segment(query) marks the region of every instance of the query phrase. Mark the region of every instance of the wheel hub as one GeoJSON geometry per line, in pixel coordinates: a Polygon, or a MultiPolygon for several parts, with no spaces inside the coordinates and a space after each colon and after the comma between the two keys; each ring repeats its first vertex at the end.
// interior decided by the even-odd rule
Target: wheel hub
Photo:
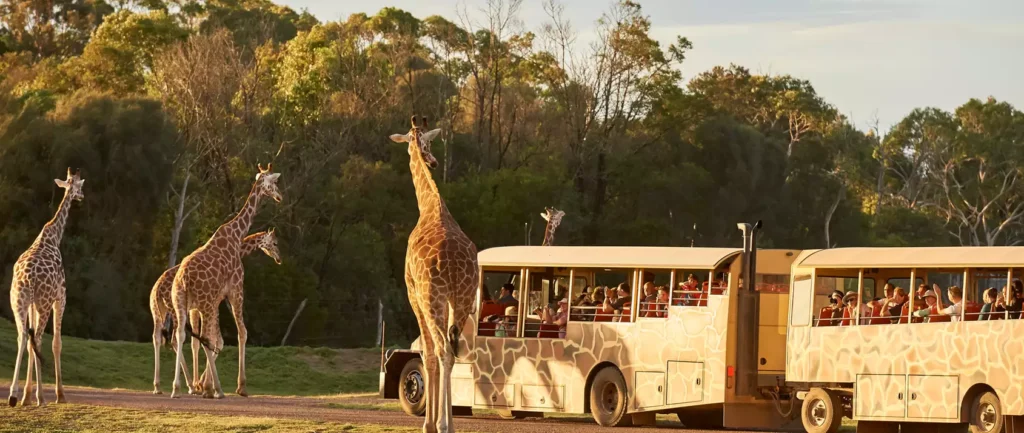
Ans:
{"type": "Polygon", "coordinates": [[[403,390],[407,401],[413,404],[417,404],[423,396],[424,385],[423,378],[420,372],[416,371],[412,371],[405,378],[403,390]]]}
{"type": "Polygon", "coordinates": [[[612,384],[607,384],[602,388],[601,397],[602,408],[605,412],[610,413],[615,411],[618,404],[618,389],[612,384]]]}
{"type": "Polygon", "coordinates": [[[820,399],[814,399],[809,406],[809,418],[815,426],[821,426],[825,424],[828,410],[824,401],[820,399]]]}
{"type": "Polygon", "coordinates": [[[991,403],[982,403],[980,407],[980,423],[984,430],[984,431],[988,432],[993,430],[996,424],[996,409],[991,403]]]}

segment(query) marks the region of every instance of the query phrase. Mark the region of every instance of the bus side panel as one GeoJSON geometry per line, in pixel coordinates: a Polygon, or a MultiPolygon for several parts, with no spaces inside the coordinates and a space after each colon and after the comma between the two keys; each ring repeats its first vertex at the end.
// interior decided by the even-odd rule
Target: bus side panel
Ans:
{"type": "Polygon", "coordinates": [[[587,398],[586,383],[589,376],[600,363],[607,363],[618,367],[630,391],[629,413],[724,402],[726,340],[728,296],[712,295],[704,307],[670,307],[667,319],[641,318],[635,323],[609,323],[569,322],[565,339],[476,337],[470,354],[458,360],[473,363],[472,373],[476,383],[472,406],[506,408],[529,411],[583,413],[587,398]]]}
{"type": "Polygon", "coordinates": [[[1024,368],[1024,339],[1019,337],[1024,330],[1024,320],[996,320],[971,322],[881,325],[838,327],[790,328],[789,335],[787,377],[791,382],[818,383],[841,383],[855,386],[855,415],[858,419],[891,420],[895,418],[919,421],[956,422],[965,396],[975,384],[983,383],[993,388],[1002,402],[1004,415],[1024,415],[1024,368]],[[883,382],[903,385],[883,386],[883,382]],[[903,405],[894,409],[893,404],[903,405]]]}

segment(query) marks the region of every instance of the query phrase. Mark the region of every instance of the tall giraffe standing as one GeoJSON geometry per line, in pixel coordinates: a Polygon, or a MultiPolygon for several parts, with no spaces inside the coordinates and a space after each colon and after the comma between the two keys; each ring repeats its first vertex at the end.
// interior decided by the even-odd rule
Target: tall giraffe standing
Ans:
{"type": "Polygon", "coordinates": [[[417,126],[416,116],[412,116],[412,129],[406,134],[396,134],[389,136],[394,142],[407,142],[411,173],[415,189],[420,217],[408,240],[405,271],[409,300],[419,325],[425,374],[426,394],[425,432],[453,432],[451,397],[451,374],[458,351],[460,328],[474,311],[476,292],[479,286],[479,269],[476,247],[461,229],[446,207],[429,170],[437,166],[437,161],[430,152],[430,141],[440,132],[439,128],[427,132],[427,118],[422,119],[422,128],[417,126]]]}
{"type": "Polygon", "coordinates": [[[261,167],[251,190],[243,207],[235,217],[218,228],[207,243],[183,259],[173,281],[171,294],[176,328],[175,349],[176,353],[175,374],[171,397],[179,397],[184,358],[182,349],[187,321],[191,310],[198,310],[203,325],[197,336],[203,342],[209,374],[203,388],[205,398],[224,398],[215,364],[217,355],[224,346],[219,327],[219,305],[229,293],[238,293],[237,299],[231,299],[231,309],[238,329],[239,359],[238,384],[236,395],[247,396],[245,379],[245,343],[247,335],[242,316],[242,295],[244,272],[242,264],[241,246],[243,237],[248,232],[262,197],[268,196],[278,202],[282,199],[276,183],[280,175],[271,171],[273,167],[269,165],[265,170],[261,167]]]}
{"type": "Polygon", "coordinates": [[[28,403],[34,366],[36,376],[36,405],[43,405],[40,344],[45,326],[52,310],[54,316],[52,349],[54,356],[57,403],[65,403],[61,372],[61,322],[66,302],[66,288],[61,254],[59,248],[72,201],[84,200],[82,189],[84,182],[79,173],[72,174],[69,167],[66,180],[54,179],[55,183],[66,191],[54,218],[46,223],[37,238],[15,263],[10,296],[18,333],[18,349],[12,382],[9,395],[9,404],[13,407],[17,402],[16,388],[23,353],[26,349],[26,342],[31,348],[28,358],[25,388],[22,405],[28,403]]]}
{"type": "MultiPolygon", "coordinates": [[[[174,277],[180,265],[166,270],[158,279],[151,292],[150,301],[150,306],[154,324],[153,339],[155,364],[154,377],[154,394],[162,394],[159,388],[160,358],[159,349],[168,341],[175,347],[174,323],[173,317],[168,321],[168,315],[173,313],[172,299],[171,295],[174,277]]],[[[281,261],[274,229],[268,231],[260,232],[250,235],[243,240],[241,251],[241,257],[247,256],[259,248],[279,265],[281,261]]],[[[194,370],[198,368],[198,354],[200,343],[195,337],[192,341],[193,364],[194,370]]],[[[229,299],[242,299],[242,294],[233,292],[228,295],[229,299]]],[[[190,388],[199,384],[194,379],[190,384],[186,374],[186,382],[190,388]]],[[[198,375],[198,371],[194,371],[193,378],[198,375]]],[[[187,365],[182,365],[183,369],[187,370],[187,365]]],[[[193,325],[193,329],[198,329],[198,326],[193,325]]]]}
{"type": "Polygon", "coordinates": [[[543,239],[542,246],[554,246],[555,232],[565,214],[565,212],[554,208],[546,207],[545,212],[540,214],[547,222],[543,239]]]}

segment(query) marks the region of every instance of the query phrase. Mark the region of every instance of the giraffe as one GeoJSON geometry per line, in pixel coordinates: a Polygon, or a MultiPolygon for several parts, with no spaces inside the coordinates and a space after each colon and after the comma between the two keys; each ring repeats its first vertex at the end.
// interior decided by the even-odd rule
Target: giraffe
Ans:
{"type": "MultiPolygon", "coordinates": [[[[150,297],[150,307],[154,324],[153,339],[155,364],[154,377],[154,394],[162,394],[159,388],[160,359],[159,352],[160,348],[170,340],[172,347],[176,347],[175,340],[173,314],[168,321],[168,315],[172,314],[173,308],[171,294],[174,277],[180,265],[167,269],[158,279],[152,289],[150,297]]],[[[272,227],[269,231],[261,232],[250,235],[244,239],[241,248],[241,256],[244,257],[259,249],[273,259],[277,264],[281,263],[275,231],[272,227]]],[[[193,366],[197,369],[198,362],[199,340],[194,338],[192,342],[193,366]]],[[[229,298],[237,297],[241,299],[241,293],[236,294],[230,293],[229,298]]],[[[189,386],[199,385],[194,379],[189,386]]],[[[184,370],[188,370],[187,365],[181,365],[184,370]]],[[[193,325],[193,329],[199,329],[198,326],[193,325]]],[[[193,378],[198,374],[194,371],[193,378]]]]}
{"type": "Polygon", "coordinates": [[[554,238],[555,232],[565,214],[563,211],[553,208],[545,207],[545,213],[539,214],[547,221],[542,246],[553,246],[555,237],[554,238]]]}
{"type": "Polygon", "coordinates": [[[22,405],[26,405],[30,397],[33,367],[36,375],[36,406],[43,406],[40,344],[45,326],[52,310],[54,320],[52,349],[54,358],[57,403],[66,402],[62,383],[61,366],[61,323],[66,301],[65,277],[59,248],[72,201],[80,201],[84,199],[83,187],[84,183],[79,171],[73,175],[69,167],[66,180],[54,179],[55,183],[66,191],[54,217],[46,223],[38,236],[28,249],[19,257],[14,266],[12,284],[10,292],[12,309],[18,332],[18,349],[12,382],[9,395],[9,405],[13,407],[17,404],[16,390],[23,352],[26,351],[26,342],[31,349],[28,355],[26,379],[22,405]]]}
{"type": "Polygon", "coordinates": [[[405,277],[410,303],[419,325],[426,386],[426,413],[423,430],[428,433],[454,431],[451,401],[451,376],[454,360],[458,356],[460,329],[467,317],[474,313],[476,293],[479,286],[479,269],[476,247],[460,227],[448,210],[429,171],[437,166],[437,161],[430,152],[430,141],[441,131],[437,129],[427,131],[427,118],[422,118],[422,128],[417,126],[417,117],[413,115],[411,130],[406,134],[396,134],[389,136],[394,142],[408,143],[411,173],[415,189],[420,217],[409,237],[405,264],[405,277]]]}
{"type": "Polygon", "coordinates": [[[186,323],[192,310],[197,310],[203,326],[195,335],[203,344],[206,355],[208,373],[203,395],[208,398],[224,398],[215,364],[217,355],[224,346],[219,327],[218,307],[228,294],[238,294],[229,300],[238,331],[239,368],[236,395],[247,396],[245,380],[245,343],[247,335],[242,316],[242,285],[244,274],[241,259],[241,249],[242,237],[248,232],[262,196],[269,196],[277,202],[283,200],[276,184],[280,174],[272,172],[272,165],[265,169],[261,167],[245,203],[236,216],[221,226],[204,245],[183,259],[173,281],[171,294],[176,328],[175,350],[176,354],[175,377],[172,388],[171,398],[179,397],[184,358],[182,347],[185,336],[186,323]]]}

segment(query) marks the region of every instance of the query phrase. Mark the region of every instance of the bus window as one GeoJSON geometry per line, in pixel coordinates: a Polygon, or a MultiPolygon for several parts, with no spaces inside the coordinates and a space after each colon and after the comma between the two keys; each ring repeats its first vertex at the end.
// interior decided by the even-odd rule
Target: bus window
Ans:
{"type": "Polygon", "coordinates": [[[635,304],[639,306],[637,318],[663,318],[667,317],[667,308],[669,300],[669,287],[671,283],[672,272],[668,270],[652,270],[643,270],[641,274],[641,286],[637,293],[638,298],[635,304]]]}
{"type": "Polygon", "coordinates": [[[489,299],[482,295],[477,336],[496,336],[515,337],[514,327],[518,310],[518,300],[512,297],[510,293],[504,298],[502,288],[509,284],[513,290],[520,275],[520,270],[496,270],[492,271],[483,270],[481,290],[492,292],[489,299]]]}
{"type": "Polygon", "coordinates": [[[524,300],[525,315],[523,324],[524,338],[559,338],[564,337],[564,331],[568,316],[568,307],[560,302],[565,300],[568,287],[559,288],[559,281],[569,282],[567,278],[554,276],[548,271],[531,271],[524,300]]]}
{"type": "Polygon", "coordinates": [[[858,293],[858,277],[824,276],[817,276],[815,284],[814,311],[816,315],[815,326],[835,326],[852,324],[852,315],[842,304],[842,300],[848,292],[858,293]]]}
{"type": "Polygon", "coordinates": [[[706,306],[707,303],[709,270],[705,269],[704,270],[690,269],[679,269],[675,271],[675,286],[671,295],[671,302],[673,306],[706,306]]]}
{"type": "Polygon", "coordinates": [[[790,274],[764,274],[758,273],[755,277],[755,290],[759,292],[770,293],[789,293],[790,278],[790,274]]]}
{"type": "Polygon", "coordinates": [[[570,321],[603,322],[630,322],[630,317],[628,308],[633,304],[623,305],[627,302],[618,301],[617,287],[622,283],[632,286],[633,270],[609,269],[597,268],[599,269],[575,269],[576,275],[592,275],[593,285],[584,298],[582,291],[577,291],[570,309],[570,321]],[[624,308],[614,310],[611,304],[606,312],[605,307],[606,300],[617,303],[616,305],[624,308]],[[627,314],[622,314],[623,310],[627,314]]]}
{"type": "Polygon", "coordinates": [[[796,275],[793,283],[792,294],[790,298],[792,303],[791,312],[791,325],[796,326],[806,326],[810,324],[812,315],[813,301],[812,303],[813,282],[810,275],[796,275]]]}

